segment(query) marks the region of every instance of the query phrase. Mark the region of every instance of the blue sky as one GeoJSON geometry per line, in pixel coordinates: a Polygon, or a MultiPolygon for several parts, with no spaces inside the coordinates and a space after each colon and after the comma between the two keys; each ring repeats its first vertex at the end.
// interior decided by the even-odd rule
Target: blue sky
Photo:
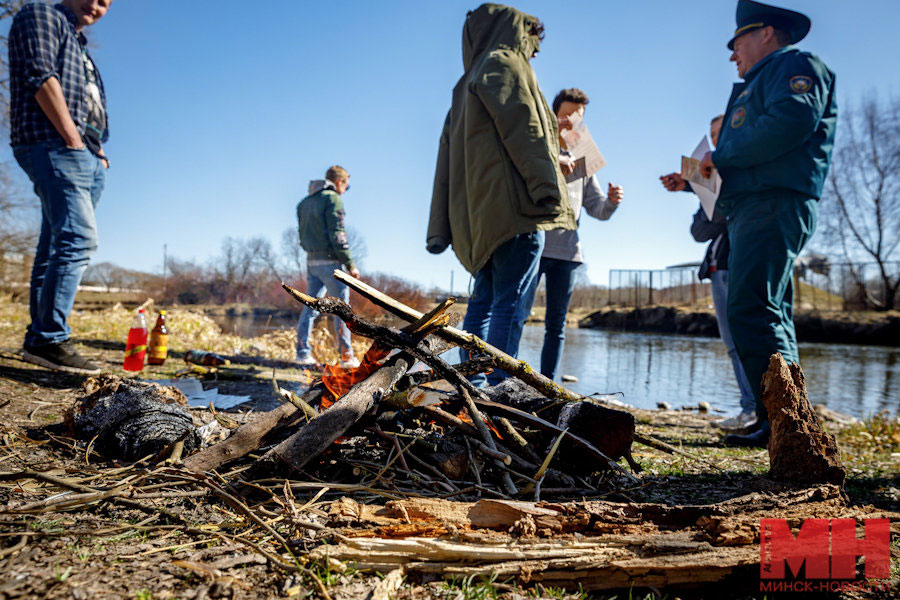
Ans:
{"type": "MultiPolygon", "coordinates": [[[[97,213],[101,245],[95,259],[144,270],[160,270],[164,242],[173,256],[204,261],[217,253],[224,236],[268,236],[278,248],[282,231],[295,223],[295,207],[311,178],[320,178],[329,164],[343,164],[352,174],[352,189],[345,197],[348,225],[362,232],[369,251],[362,270],[392,273],[428,286],[448,287],[452,269],[458,291],[468,278],[450,250],[437,257],[427,254],[424,244],[438,138],[454,84],[462,72],[460,40],[465,13],[478,4],[456,0],[379,2],[268,0],[263,2],[158,0],[151,2],[118,0],[90,34],[109,97],[112,169],[97,213]]],[[[592,98],[585,118],[609,164],[598,174],[604,187],[610,180],[625,187],[625,203],[608,223],[583,218],[582,233],[591,281],[605,284],[609,268],[656,268],[702,258],[703,247],[692,240],[687,230],[697,202],[692,195],[665,193],[656,177],[679,168],[681,154],[689,153],[707,128],[709,117],[723,111],[736,75],[725,44],[734,28],[734,2],[719,0],[605,2],[572,0],[568,3],[525,1],[514,6],[541,18],[547,26],[543,50],[532,63],[548,101],[563,87],[580,86],[592,98]]],[[[813,21],[812,33],[799,45],[820,55],[835,72],[842,108],[867,93],[896,94],[900,4],[896,1],[785,0],[781,5],[806,12],[813,21]]]]}

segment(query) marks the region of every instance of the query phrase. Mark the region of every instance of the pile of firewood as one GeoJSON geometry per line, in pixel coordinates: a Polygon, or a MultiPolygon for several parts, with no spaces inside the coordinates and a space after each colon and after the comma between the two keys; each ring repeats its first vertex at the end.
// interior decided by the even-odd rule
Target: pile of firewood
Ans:
{"type": "Polygon", "coordinates": [[[634,483],[635,477],[616,460],[624,458],[632,469],[639,470],[629,451],[635,436],[635,417],[603,401],[610,398],[583,397],[553,383],[522,361],[516,360],[474,336],[451,326],[447,309],[454,303],[451,298],[424,315],[337,270],[334,276],[408,324],[401,329],[365,321],[339,298],[312,298],[284,284],[285,290],[301,304],[342,319],[353,333],[373,339],[360,367],[351,371],[328,367],[302,396],[284,390],[273,380],[276,392],[286,400],[282,406],[238,427],[228,438],[185,459],[185,467],[199,474],[255,453],[258,457],[242,471],[244,478],[260,481],[270,478],[308,479],[405,494],[467,498],[487,496],[534,498],[555,495],[579,496],[596,492],[596,476],[618,475],[634,483]],[[503,384],[485,389],[475,388],[467,377],[498,368],[511,375],[503,384]],[[439,356],[453,347],[466,348],[472,359],[452,366],[439,356]]]}

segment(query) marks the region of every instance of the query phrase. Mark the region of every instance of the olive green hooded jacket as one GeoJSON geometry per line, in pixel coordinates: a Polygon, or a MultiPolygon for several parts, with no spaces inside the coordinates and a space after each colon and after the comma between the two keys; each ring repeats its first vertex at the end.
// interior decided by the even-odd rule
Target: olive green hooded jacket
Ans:
{"type": "Polygon", "coordinates": [[[450,243],[463,266],[473,275],[483,267],[498,247],[515,236],[540,230],[576,228],[574,214],[568,200],[565,181],[559,168],[558,124],[541,91],[529,60],[538,49],[540,40],[529,32],[537,19],[513,8],[494,4],[484,4],[467,16],[463,31],[463,59],[465,72],[453,90],[452,105],[446,118],[440,141],[427,238],[428,252],[441,253],[450,243]]]}

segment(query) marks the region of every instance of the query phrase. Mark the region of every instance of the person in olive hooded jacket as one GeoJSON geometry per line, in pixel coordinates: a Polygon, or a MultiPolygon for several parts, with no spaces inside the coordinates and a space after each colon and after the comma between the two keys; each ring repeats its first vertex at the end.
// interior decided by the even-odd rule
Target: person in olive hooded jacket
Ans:
{"type": "MultiPolygon", "coordinates": [[[[558,121],[545,100],[529,61],[538,52],[543,28],[538,19],[507,6],[486,3],[468,14],[463,30],[463,59],[465,72],[453,89],[451,107],[446,118],[440,141],[427,238],[427,251],[440,254],[450,244],[461,263],[474,277],[474,288],[462,327],[513,357],[518,353],[518,328],[513,326],[519,307],[537,271],[546,229],[576,229],[574,213],[568,200],[565,181],[559,165],[558,121]]],[[[494,384],[504,377],[496,371],[487,381],[494,384]]]]}

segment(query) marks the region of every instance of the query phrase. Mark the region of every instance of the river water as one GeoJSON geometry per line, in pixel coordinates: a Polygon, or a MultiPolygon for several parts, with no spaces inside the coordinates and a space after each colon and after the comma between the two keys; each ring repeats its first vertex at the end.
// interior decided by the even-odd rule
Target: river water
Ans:
{"type": "MultiPolygon", "coordinates": [[[[734,413],[739,409],[739,394],[728,355],[719,338],[569,328],[559,374],[570,374],[578,377],[578,382],[565,385],[582,394],[622,392],[622,401],[636,407],[655,408],[657,402],[664,401],[677,408],[707,401],[717,412],[734,413]]],[[[892,415],[900,414],[900,348],[854,345],[801,343],[800,354],[810,400],[846,414],[864,417],[886,410],[892,415]]],[[[280,319],[220,318],[219,322],[224,330],[244,336],[258,335],[266,330],[294,327],[294,322],[280,319]]],[[[543,335],[543,325],[525,327],[519,356],[538,368],[543,335]]]]}
{"type": "MultiPolygon", "coordinates": [[[[739,410],[739,393],[731,362],[719,338],[569,328],[560,373],[576,375],[580,381],[567,385],[579,393],[622,392],[626,403],[643,408],[655,407],[657,401],[667,401],[675,408],[706,400],[714,408],[731,413],[739,410]]],[[[900,414],[900,348],[810,343],[800,343],[800,357],[811,402],[824,404],[834,410],[863,418],[886,409],[893,415],[900,414]]],[[[520,349],[520,358],[538,366],[543,334],[543,327],[526,327],[520,349]]]]}

